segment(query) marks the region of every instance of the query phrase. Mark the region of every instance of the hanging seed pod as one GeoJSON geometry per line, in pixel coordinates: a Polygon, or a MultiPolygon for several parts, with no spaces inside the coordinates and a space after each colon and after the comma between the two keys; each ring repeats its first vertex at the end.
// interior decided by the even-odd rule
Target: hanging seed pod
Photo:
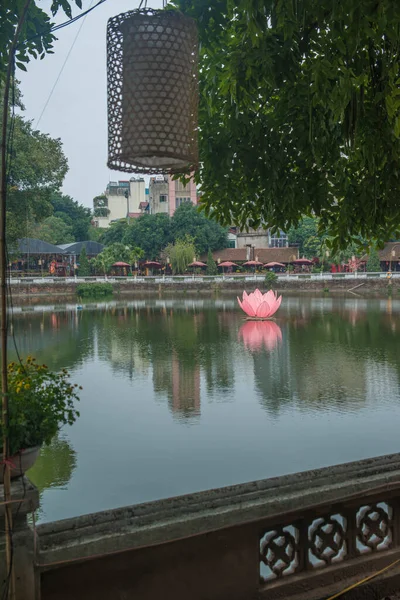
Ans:
{"type": "Polygon", "coordinates": [[[196,169],[198,161],[197,132],[198,104],[198,41],[195,21],[179,12],[167,10],[154,10],[145,8],[117,15],[108,21],[107,34],[108,139],[108,167],[115,170],[142,173],[187,173],[196,169]]]}

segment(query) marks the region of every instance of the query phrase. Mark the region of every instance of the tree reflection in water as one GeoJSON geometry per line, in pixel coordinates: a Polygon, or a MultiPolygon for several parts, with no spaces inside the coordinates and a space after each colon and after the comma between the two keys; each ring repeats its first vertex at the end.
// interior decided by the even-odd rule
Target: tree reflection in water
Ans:
{"type": "MultiPolygon", "coordinates": [[[[75,451],[71,446],[66,437],[61,433],[55,436],[50,444],[42,447],[39,458],[27,474],[29,478],[37,487],[41,498],[45,490],[53,488],[66,489],[74,471],[77,465],[77,456],[75,451]]],[[[41,511],[39,507],[39,517],[41,511]]]]}

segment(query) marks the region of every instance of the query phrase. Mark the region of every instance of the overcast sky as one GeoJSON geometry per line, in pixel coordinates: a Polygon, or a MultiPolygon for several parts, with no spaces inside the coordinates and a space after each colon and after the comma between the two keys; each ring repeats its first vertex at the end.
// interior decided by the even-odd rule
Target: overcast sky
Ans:
{"type": "MultiPolygon", "coordinates": [[[[133,3],[127,0],[108,0],[88,14],[50,101],[39,124],[39,130],[62,139],[64,152],[68,158],[69,170],[64,183],[63,191],[82,204],[92,207],[92,198],[103,192],[109,180],[126,179],[132,175],[108,170],[106,165],[107,157],[106,67],[106,25],[109,17],[138,7],[139,1],[133,3]]],[[[32,60],[28,65],[27,74],[17,69],[17,76],[21,82],[21,89],[26,110],[24,116],[29,119],[33,119],[35,126],[70,49],[82,21],[77,22],[57,32],[58,39],[55,43],[53,55],[48,55],[42,60],[32,60]]],[[[154,0],[148,5],[154,8],[160,8],[163,0],[154,0]]],[[[37,3],[45,11],[51,3],[45,0],[37,3]]],[[[67,18],[61,11],[56,19],[57,23],[68,19],[67,18]]],[[[83,11],[90,7],[90,0],[83,0],[83,11]]]]}

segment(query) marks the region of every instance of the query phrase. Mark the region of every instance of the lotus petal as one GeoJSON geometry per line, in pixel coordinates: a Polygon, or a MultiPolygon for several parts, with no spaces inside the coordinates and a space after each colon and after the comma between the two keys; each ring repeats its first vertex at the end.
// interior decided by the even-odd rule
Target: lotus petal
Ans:
{"type": "Polygon", "coordinates": [[[246,314],[251,317],[255,317],[256,316],[256,312],[251,304],[248,300],[243,300],[241,307],[246,314]]]}
{"type": "Polygon", "coordinates": [[[270,306],[267,302],[264,301],[258,306],[256,316],[259,318],[266,318],[270,315],[271,311],[271,307],[270,306]]]}
{"type": "Polygon", "coordinates": [[[239,297],[237,299],[240,307],[249,317],[268,318],[276,312],[280,306],[282,300],[282,296],[278,297],[277,293],[271,290],[264,294],[257,288],[255,291],[249,294],[243,290],[242,299],[241,301],[239,297]]]}
{"type": "Polygon", "coordinates": [[[255,314],[257,311],[257,309],[261,301],[260,300],[255,294],[256,293],[251,293],[250,295],[249,293],[247,300],[248,302],[251,306],[255,314]]]}

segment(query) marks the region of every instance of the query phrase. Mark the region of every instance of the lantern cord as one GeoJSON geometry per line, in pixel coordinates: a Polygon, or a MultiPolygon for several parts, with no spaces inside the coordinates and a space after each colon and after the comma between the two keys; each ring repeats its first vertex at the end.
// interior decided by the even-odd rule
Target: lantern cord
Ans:
{"type": "Polygon", "coordinates": [[[48,97],[45,103],[38,119],[36,123],[36,127],[38,127],[44,113],[49,103],[62,74],[70,56],[80,33],[85,22],[88,13],[92,5],[94,0],[91,0],[90,6],[88,10],[84,16],[79,28],[75,36],[61,68],[52,87],[48,97]]]}

